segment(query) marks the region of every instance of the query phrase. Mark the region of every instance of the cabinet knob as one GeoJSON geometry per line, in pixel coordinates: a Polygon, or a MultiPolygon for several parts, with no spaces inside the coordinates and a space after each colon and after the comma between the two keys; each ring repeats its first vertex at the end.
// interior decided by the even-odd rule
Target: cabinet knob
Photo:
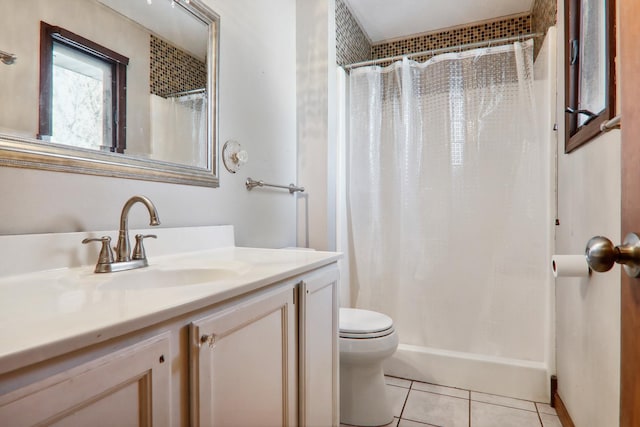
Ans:
{"type": "Polygon", "coordinates": [[[215,334],[203,334],[200,339],[200,341],[201,345],[206,344],[208,344],[210,348],[213,348],[215,344],[216,338],[215,334]]]}

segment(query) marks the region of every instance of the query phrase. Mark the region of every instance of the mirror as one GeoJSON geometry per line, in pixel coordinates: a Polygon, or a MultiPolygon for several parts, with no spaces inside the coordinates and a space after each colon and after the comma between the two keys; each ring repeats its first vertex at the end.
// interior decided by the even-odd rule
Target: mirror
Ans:
{"type": "Polygon", "coordinates": [[[13,55],[11,60],[0,63],[0,166],[21,167],[214,187],[218,186],[217,124],[218,48],[219,17],[199,0],[36,0],[26,2],[15,0],[0,0],[4,13],[0,14],[0,51],[13,55]]]}

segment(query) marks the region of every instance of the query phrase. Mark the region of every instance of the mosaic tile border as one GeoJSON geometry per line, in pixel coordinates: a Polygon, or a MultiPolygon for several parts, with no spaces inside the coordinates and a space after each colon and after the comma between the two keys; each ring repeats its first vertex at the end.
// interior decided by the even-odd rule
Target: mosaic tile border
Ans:
{"type": "Polygon", "coordinates": [[[165,97],[169,94],[196,89],[205,88],[207,80],[207,72],[206,63],[194,57],[182,50],[151,34],[150,39],[150,93],[165,97]]]}
{"type": "Polygon", "coordinates": [[[444,48],[493,39],[513,36],[530,33],[532,26],[532,14],[521,14],[509,17],[466,26],[448,29],[384,43],[372,45],[371,59],[375,59],[408,54],[428,50],[444,48]]]}
{"type": "MultiPolygon", "coordinates": [[[[546,34],[549,27],[556,24],[557,16],[556,2],[552,0],[535,0],[531,14],[521,14],[464,26],[456,27],[372,45],[343,0],[336,0],[336,61],[339,66],[368,60],[408,54],[427,50],[443,48],[493,39],[529,33],[539,33],[546,34]]],[[[545,36],[535,38],[534,52],[536,58],[545,36]]],[[[419,57],[415,60],[422,61],[428,59],[427,57],[419,57]]]]}
{"type": "Polygon", "coordinates": [[[336,0],[335,21],[336,19],[336,61],[338,65],[343,66],[347,64],[364,61],[370,59],[371,49],[371,43],[343,0],[336,0]]]}
{"type": "MultiPolygon", "coordinates": [[[[545,34],[550,26],[555,26],[557,19],[557,5],[555,0],[535,0],[532,12],[532,32],[545,34]]],[[[536,58],[544,40],[544,36],[535,37],[534,46],[534,58],[536,58]]]]}

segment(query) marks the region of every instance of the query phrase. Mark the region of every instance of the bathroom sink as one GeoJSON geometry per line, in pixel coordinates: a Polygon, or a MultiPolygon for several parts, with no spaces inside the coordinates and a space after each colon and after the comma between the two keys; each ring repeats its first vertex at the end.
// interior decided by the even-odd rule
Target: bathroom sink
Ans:
{"type": "Polygon", "coordinates": [[[156,269],[143,269],[120,273],[109,273],[109,278],[98,285],[98,289],[103,290],[124,290],[147,289],[188,286],[207,283],[219,280],[230,279],[240,276],[240,272],[234,269],[216,268],[187,268],[165,269],[160,268],[156,269]]]}

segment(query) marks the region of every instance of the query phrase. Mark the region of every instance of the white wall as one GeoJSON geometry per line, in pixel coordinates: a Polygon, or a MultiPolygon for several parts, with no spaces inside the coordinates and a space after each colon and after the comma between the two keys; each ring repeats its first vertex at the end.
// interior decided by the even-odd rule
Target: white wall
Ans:
{"type": "MultiPolygon", "coordinates": [[[[539,133],[542,141],[548,146],[544,153],[549,162],[548,174],[545,183],[548,190],[547,207],[548,233],[546,241],[546,252],[552,254],[555,249],[555,236],[554,221],[557,211],[556,188],[557,164],[557,147],[558,143],[557,132],[553,127],[556,122],[557,62],[556,56],[557,50],[558,36],[556,27],[550,27],[537,56],[534,65],[534,87],[537,105],[546,107],[537,109],[537,122],[540,126],[539,133]]],[[[544,327],[545,334],[543,341],[545,348],[544,362],[547,369],[547,392],[550,392],[550,376],[556,374],[555,317],[555,289],[553,275],[548,263],[547,278],[544,288],[546,300],[545,304],[544,327]]]]}
{"type": "MultiPolygon", "coordinates": [[[[117,229],[122,204],[133,194],[148,195],[157,206],[164,227],[228,224],[235,225],[237,244],[242,246],[279,247],[295,245],[295,197],[284,191],[254,190],[248,193],[243,184],[247,177],[278,183],[294,182],[296,177],[296,55],[295,0],[204,0],[207,4],[221,16],[220,53],[220,83],[219,124],[220,146],[230,139],[238,140],[250,154],[249,163],[235,175],[228,173],[220,161],[220,188],[216,189],[4,167],[0,167],[0,234],[15,234],[117,229]]],[[[130,228],[148,227],[148,216],[142,207],[133,207],[130,218],[130,228]]],[[[5,45],[3,49],[11,51],[11,46],[5,45]]]]}
{"type": "MultiPolygon", "coordinates": [[[[617,265],[609,273],[594,273],[590,278],[560,278],[556,280],[556,305],[557,369],[559,393],[577,427],[618,426],[620,373],[620,269],[617,265]]],[[[556,230],[556,253],[583,254],[588,239],[596,235],[606,236],[616,244],[621,243],[620,228],[620,131],[611,131],[593,140],[570,154],[565,154],[561,136],[558,153],[558,189],[560,226],[556,230]]],[[[563,1],[558,1],[558,76],[564,75],[563,59],[563,1]]],[[[558,83],[559,136],[564,134],[564,85],[561,77],[558,83]]]]}
{"type": "Polygon", "coordinates": [[[297,127],[298,143],[298,183],[306,188],[306,194],[300,196],[298,202],[298,246],[309,247],[320,250],[336,250],[335,220],[336,216],[335,199],[336,177],[336,125],[337,115],[336,104],[335,0],[297,0],[297,77],[298,99],[297,111],[298,117],[297,127]]]}

